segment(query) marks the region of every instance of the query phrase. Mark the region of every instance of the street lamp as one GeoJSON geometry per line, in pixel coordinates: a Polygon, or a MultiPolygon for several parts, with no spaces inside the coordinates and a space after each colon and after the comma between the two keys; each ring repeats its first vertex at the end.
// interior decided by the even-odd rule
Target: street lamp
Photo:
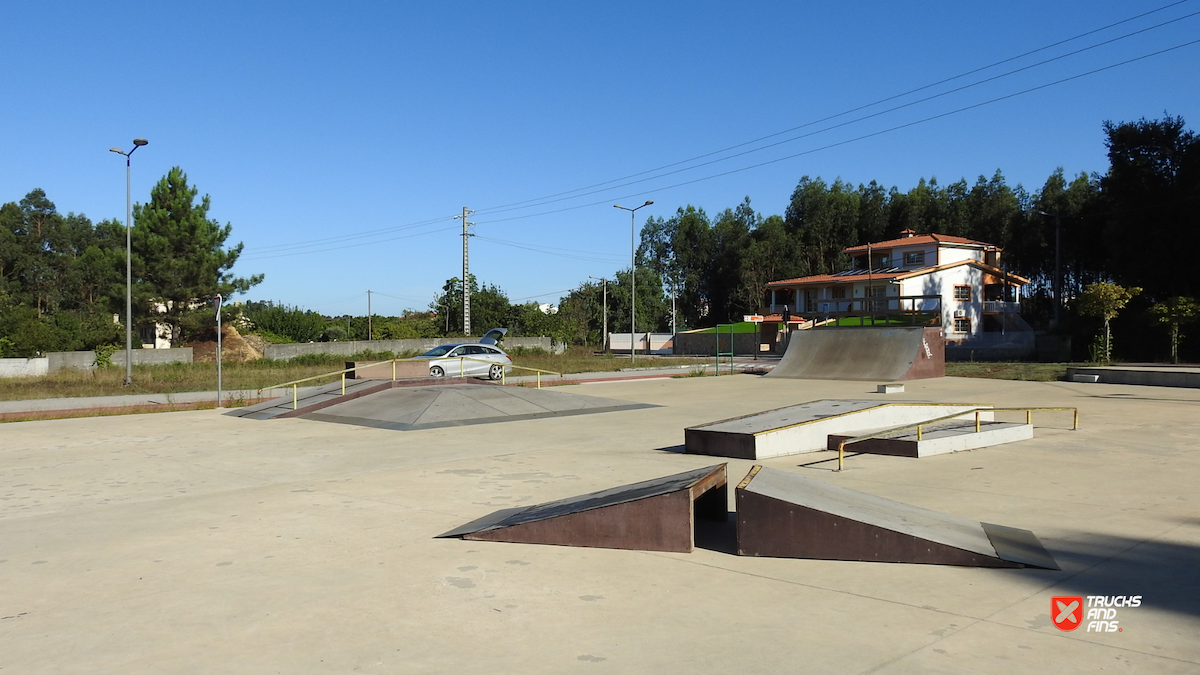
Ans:
{"type": "Polygon", "coordinates": [[[1060,324],[1062,283],[1061,274],[1060,233],[1061,215],[1056,213],[1052,214],[1039,210],[1035,210],[1036,213],[1046,216],[1053,216],[1055,219],[1055,266],[1054,289],[1055,302],[1054,307],[1054,326],[1056,327],[1060,324]]]}
{"type": "Polygon", "coordinates": [[[636,354],[634,339],[635,323],[636,291],[635,278],[636,260],[635,221],[635,212],[644,207],[653,204],[653,201],[647,200],[643,205],[633,208],[629,208],[618,205],[613,205],[616,208],[631,212],[631,335],[631,365],[634,363],[636,354]]]}
{"type": "Polygon", "coordinates": [[[111,148],[110,151],[125,156],[127,168],[126,248],[127,258],[126,273],[126,356],[125,361],[126,371],[123,385],[128,386],[132,384],[132,318],[131,295],[131,205],[130,168],[130,157],[137,148],[149,144],[145,138],[137,138],[133,140],[134,147],[128,153],[118,148],[111,148]]]}
{"type": "Polygon", "coordinates": [[[607,323],[607,278],[599,278],[592,276],[588,278],[603,281],[603,298],[602,302],[603,306],[603,330],[602,337],[603,351],[607,352],[609,348],[608,342],[607,323]]]}

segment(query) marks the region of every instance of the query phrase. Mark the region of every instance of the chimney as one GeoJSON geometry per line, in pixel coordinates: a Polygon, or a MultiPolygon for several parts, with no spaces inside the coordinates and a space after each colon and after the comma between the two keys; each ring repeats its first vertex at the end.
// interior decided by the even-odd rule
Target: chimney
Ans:
{"type": "Polygon", "coordinates": [[[901,231],[900,235],[901,234],[903,238],[909,238],[915,236],[915,231],[910,228],[906,228],[905,230],[901,231]]]}

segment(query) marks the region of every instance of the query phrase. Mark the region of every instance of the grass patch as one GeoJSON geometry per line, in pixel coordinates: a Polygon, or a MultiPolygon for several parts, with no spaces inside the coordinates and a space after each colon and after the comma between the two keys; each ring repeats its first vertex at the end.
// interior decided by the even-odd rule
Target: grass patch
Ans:
{"type": "MultiPolygon", "coordinates": [[[[0,400],[20,400],[137,394],[162,394],[197,391],[216,391],[216,365],[211,363],[176,363],[133,367],[133,385],[123,387],[124,368],[98,368],[92,371],[65,370],[42,377],[0,379],[0,400]]],[[[415,356],[411,354],[394,355],[389,352],[364,352],[347,357],[322,354],[305,355],[288,361],[264,359],[240,363],[225,363],[222,367],[222,379],[227,401],[241,400],[265,387],[341,370],[347,361],[374,361],[415,356]]],[[[609,355],[596,355],[586,347],[574,347],[558,355],[539,350],[513,350],[513,360],[516,365],[563,373],[614,371],[630,367],[630,359],[609,355]]],[[[638,355],[637,366],[666,365],[688,365],[708,362],[704,359],[638,355]]],[[[339,381],[339,374],[303,383],[310,386],[339,381]]],[[[511,376],[530,375],[535,373],[515,369],[511,376]]]]}
{"type": "Polygon", "coordinates": [[[1029,381],[1060,381],[1065,379],[1068,365],[1064,363],[993,362],[946,362],[946,376],[1029,381]]]}

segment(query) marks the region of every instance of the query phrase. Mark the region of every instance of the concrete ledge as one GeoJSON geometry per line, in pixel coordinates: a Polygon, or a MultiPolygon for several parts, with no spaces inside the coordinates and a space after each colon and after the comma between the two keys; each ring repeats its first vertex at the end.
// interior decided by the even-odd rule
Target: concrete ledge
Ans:
{"type": "Polygon", "coordinates": [[[1121,366],[1099,367],[1069,367],[1067,371],[1067,379],[1076,382],[1086,381],[1102,383],[1193,388],[1200,388],[1200,367],[1190,366],[1121,366]],[[1077,379],[1081,377],[1089,377],[1085,380],[1077,379]],[[1093,375],[1096,379],[1090,379],[1093,375]]]}

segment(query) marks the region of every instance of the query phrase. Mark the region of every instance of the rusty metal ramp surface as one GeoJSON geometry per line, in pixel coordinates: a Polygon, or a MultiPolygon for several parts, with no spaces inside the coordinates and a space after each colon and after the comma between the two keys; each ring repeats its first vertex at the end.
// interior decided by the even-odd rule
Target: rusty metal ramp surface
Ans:
{"type": "Polygon", "coordinates": [[[737,507],[737,542],[739,555],[839,560],[937,564],[991,567],[1036,567],[1056,570],[1060,568],[1031,531],[983,523],[898,502],[781,471],[755,466],[735,490],[737,507]]]}
{"type": "Polygon", "coordinates": [[[839,328],[816,328],[791,332],[785,356],[765,377],[808,379],[898,381],[945,376],[945,356],[943,335],[940,328],[903,328],[843,327],[839,328]]]}
{"type": "Polygon", "coordinates": [[[727,482],[726,464],[721,464],[542,504],[500,510],[437,536],[444,538],[639,550],[690,552],[694,549],[694,525],[696,517],[720,520],[726,518],[727,482]]]}
{"type": "Polygon", "coordinates": [[[550,389],[536,389],[511,386],[440,385],[392,388],[329,406],[300,416],[304,419],[396,430],[412,430],[639,409],[659,406],[583,395],[550,389]]]}

